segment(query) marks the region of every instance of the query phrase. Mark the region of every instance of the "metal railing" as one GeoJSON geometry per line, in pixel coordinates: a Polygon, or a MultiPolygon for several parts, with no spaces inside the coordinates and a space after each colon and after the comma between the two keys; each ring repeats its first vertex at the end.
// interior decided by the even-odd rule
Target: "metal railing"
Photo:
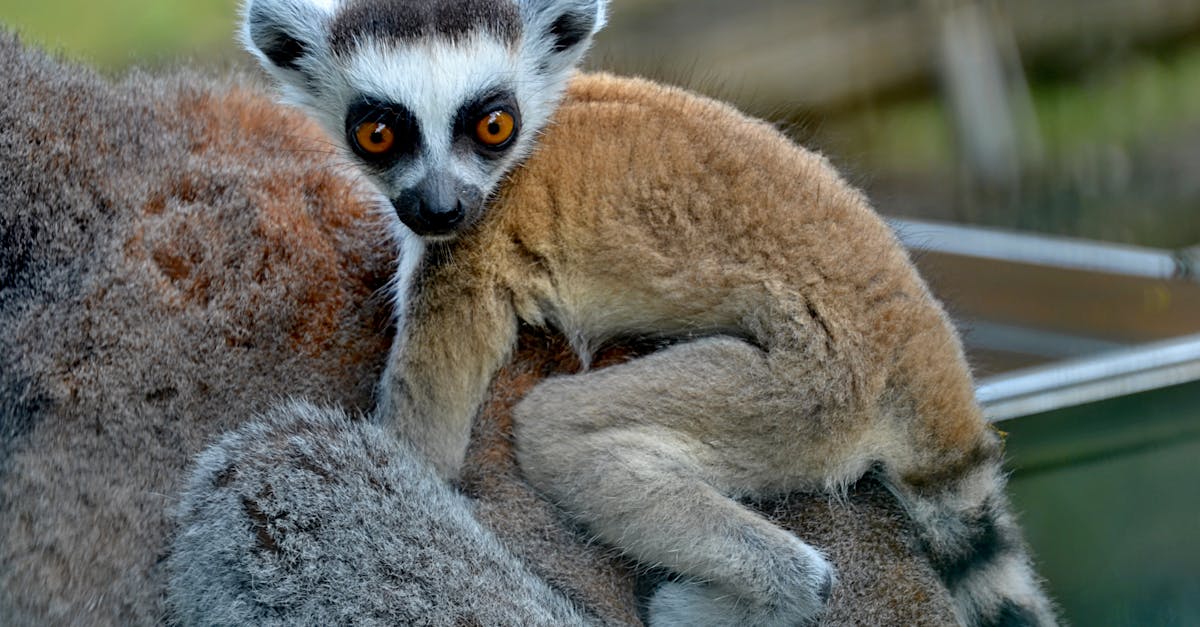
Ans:
{"type": "Polygon", "coordinates": [[[902,219],[888,219],[889,223],[905,246],[910,249],[1009,262],[1155,279],[1199,281],[1200,251],[1197,247],[1175,251],[1108,243],[1071,238],[1019,233],[997,229],[970,227],[945,223],[902,219]]]}
{"type": "MultiPolygon", "coordinates": [[[[1000,421],[1200,380],[1200,333],[1161,341],[1125,347],[1103,345],[1107,342],[1091,338],[1074,338],[1079,353],[1068,359],[984,378],[978,382],[976,396],[989,420],[1000,421]]],[[[1199,281],[1200,247],[1173,251],[924,221],[892,219],[888,221],[906,247],[914,250],[1038,266],[1162,280],[1199,281]]],[[[1036,330],[1021,329],[1025,335],[1038,334],[1036,330]]],[[[1200,327],[1200,311],[1196,321],[1200,327]]]]}
{"type": "Polygon", "coordinates": [[[1175,339],[1116,350],[1089,357],[1067,360],[986,378],[978,382],[976,396],[989,420],[999,421],[1127,395],[1200,380],[1200,333],[1175,339]]]}

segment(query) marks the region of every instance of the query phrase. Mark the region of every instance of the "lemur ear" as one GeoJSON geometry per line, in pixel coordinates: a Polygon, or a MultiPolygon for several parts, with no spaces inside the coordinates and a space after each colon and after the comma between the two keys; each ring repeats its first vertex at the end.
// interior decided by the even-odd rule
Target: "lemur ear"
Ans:
{"type": "Polygon", "coordinates": [[[243,25],[241,36],[243,45],[257,57],[267,71],[278,78],[290,82],[295,78],[294,72],[304,73],[303,58],[323,54],[327,45],[327,25],[337,5],[337,0],[247,0],[243,12],[243,25]]]}
{"type": "Polygon", "coordinates": [[[570,69],[578,62],[591,43],[592,37],[605,25],[608,0],[517,0],[526,32],[542,44],[539,53],[547,55],[544,64],[549,71],[562,71],[570,69]]]}

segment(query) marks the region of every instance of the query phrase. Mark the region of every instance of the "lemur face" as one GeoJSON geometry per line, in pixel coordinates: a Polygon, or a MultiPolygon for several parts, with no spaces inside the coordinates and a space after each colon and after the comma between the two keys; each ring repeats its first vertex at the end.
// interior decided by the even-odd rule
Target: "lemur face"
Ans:
{"type": "Polygon", "coordinates": [[[545,126],[564,88],[567,78],[603,21],[606,0],[250,0],[245,7],[243,41],[283,86],[285,99],[308,110],[362,166],[408,229],[430,240],[449,239],[479,218],[489,197],[506,174],[530,151],[537,133],[545,126]]]}

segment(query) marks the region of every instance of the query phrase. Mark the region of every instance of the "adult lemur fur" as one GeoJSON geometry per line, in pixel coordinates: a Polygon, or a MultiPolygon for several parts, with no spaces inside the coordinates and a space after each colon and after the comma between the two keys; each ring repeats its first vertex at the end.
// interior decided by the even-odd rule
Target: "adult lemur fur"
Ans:
{"type": "Polygon", "coordinates": [[[651,602],[651,623],[668,625],[724,624],[785,625],[816,618],[831,590],[834,573],[821,553],[736,502],[819,488],[837,494],[868,472],[881,476],[920,527],[922,542],[957,601],[959,619],[969,625],[1054,623],[1050,606],[1039,586],[1005,499],[1000,438],[978,411],[959,339],[886,225],[822,158],[797,147],[772,128],[713,101],[646,82],[599,75],[577,77],[551,131],[526,165],[510,173],[520,196],[501,195],[485,210],[484,200],[543,129],[576,58],[601,22],[601,0],[489,0],[385,1],[253,0],[246,10],[246,40],[296,101],[334,133],[391,201],[400,222],[429,246],[423,261],[409,255],[401,264],[399,330],[383,377],[376,416],[412,442],[447,479],[458,476],[472,422],[494,375],[510,357],[520,323],[553,327],[571,338],[582,358],[613,338],[647,335],[685,342],[622,366],[545,383],[517,407],[519,459],[529,478],[597,536],[638,560],[685,575],[659,588],[651,602]]]}
{"type": "MultiPolygon", "coordinates": [[[[353,622],[357,624],[530,624],[540,617],[572,623],[564,592],[592,623],[636,624],[630,576],[604,547],[576,536],[523,481],[511,455],[510,408],[522,391],[552,370],[538,364],[558,353],[534,342],[523,354],[540,356],[502,374],[461,478],[469,503],[435,478],[428,465],[376,425],[342,417],[368,411],[391,337],[385,287],[393,271],[394,252],[379,239],[375,198],[306,117],[280,106],[254,80],[181,71],[106,79],[87,68],[49,57],[4,32],[0,37],[0,262],[0,625],[296,624],[353,622]],[[307,398],[342,410],[277,404],[287,397],[307,398]]],[[[953,620],[947,594],[924,556],[910,546],[910,522],[875,482],[863,481],[842,504],[820,495],[791,495],[765,512],[820,546],[838,567],[838,579],[823,624],[946,624],[953,620]]]]}

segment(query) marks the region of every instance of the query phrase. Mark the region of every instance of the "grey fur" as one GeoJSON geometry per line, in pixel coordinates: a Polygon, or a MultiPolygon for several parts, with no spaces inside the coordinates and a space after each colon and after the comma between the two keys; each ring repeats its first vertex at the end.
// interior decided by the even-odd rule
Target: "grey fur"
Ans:
{"type": "MultiPolygon", "coordinates": [[[[0,33],[0,84],[8,96],[0,106],[0,230],[9,238],[0,271],[6,277],[0,302],[0,450],[7,451],[0,473],[0,625],[157,624],[166,616],[168,511],[185,485],[185,468],[211,440],[289,395],[315,398],[364,412],[388,342],[386,299],[377,297],[386,284],[391,253],[368,218],[370,194],[313,140],[285,149],[263,130],[304,120],[274,106],[252,85],[185,74],[161,80],[138,75],[116,85],[30,50],[0,33]],[[224,109],[249,125],[221,129],[224,109]],[[299,185],[280,194],[276,181],[299,185]]],[[[389,620],[411,624],[474,593],[480,616],[505,617],[496,596],[513,599],[508,617],[526,616],[544,624],[580,621],[561,597],[531,579],[479,526],[470,524],[464,500],[426,480],[404,452],[378,440],[364,450],[398,455],[375,475],[392,482],[392,501],[378,501],[379,494],[336,493],[365,500],[317,503],[311,514],[348,543],[372,528],[372,547],[388,540],[380,528],[392,528],[391,545],[423,548],[447,560],[442,571],[423,564],[419,582],[396,581],[377,571],[359,573],[362,595],[327,605],[328,615],[366,618],[367,590],[393,586],[413,603],[389,607],[389,620]],[[344,515],[399,500],[408,504],[370,525],[348,528],[344,515]]],[[[222,516],[214,509],[231,491],[202,495],[194,482],[183,511],[206,516],[184,539],[218,529],[203,542],[183,543],[171,559],[180,586],[173,590],[182,623],[211,624],[272,615],[263,606],[202,603],[246,594],[244,571],[260,553],[254,542],[213,554],[212,541],[241,537],[207,525],[246,519],[241,503],[222,516]],[[188,567],[224,559],[229,570],[188,567]]],[[[324,591],[326,599],[354,586],[335,566],[357,561],[357,554],[306,562],[341,587],[324,591]]],[[[258,597],[279,600],[296,589],[296,573],[276,572],[279,581],[255,580],[258,597]]],[[[325,425],[330,440],[374,437],[347,424],[325,425]]],[[[258,494],[251,474],[226,487],[258,494]]],[[[319,597],[296,605],[296,620],[305,617],[319,597]]],[[[353,468],[344,476],[347,487],[368,479],[353,468]]],[[[255,440],[232,438],[224,451],[255,440]]],[[[265,470],[279,458],[267,456],[256,467],[265,470]]]]}
{"type": "Polygon", "coordinates": [[[341,411],[295,402],[273,409],[261,419],[242,426],[202,454],[184,492],[178,515],[180,527],[167,568],[171,572],[169,601],[183,624],[273,625],[317,624],[396,625],[582,625],[587,623],[571,604],[535,576],[474,519],[471,502],[446,486],[408,448],[374,425],[349,419],[341,411]]]}
{"type": "MultiPolygon", "coordinates": [[[[201,543],[172,555],[173,511],[188,485],[188,468],[206,447],[286,397],[310,398],[355,412],[368,410],[390,338],[388,301],[381,295],[392,271],[393,250],[378,239],[371,193],[296,114],[272,104],[260,84],[184,73],[160,78],[137,74],[112,84],[83,68],[49,58],[2,32],[0,49],[0,271],[0,507],[0,625],[160,625],[167,617],[167,564],[182,565],[176,580],[226,599],[248,593],[227,571],[186,569],[188,563],[218,558],[249,567],[261,559],[259,543],[228,546],[229,555],[215,556],[201,543]]],[[[906,518],[878,485],[865,484],[842,505],[817,497],[795,497],[774,516],[826,551],[840,573],[826,617],[829,624],[945,624],[951,620],[949,600],[927,561],[904,541],[913,537],[906,518]]],[[[479,517],[535,572],[607,624],[633,624],[630,576],[609,553],[579,537],[520,479],[507,430],[485,420],[463,476],[479,517]]],[[[446,493],[425,508],[419,495],[404,502],[413,518],[389,519],[396,542],[406,532],[431,551],[462,555],[457,546],[491,546],[492,540],[462,520],[461,500],[446,493]],[[459,530],[449,535],[417,533],[430,527],[459,530]]],[[[370,441],[386,450],[368,426],[335,421],[298,436],[297,446],[312,445],[316,433],[338,442],[370,441]]],[[[231,485],[192,483],[188,503],[217,503],[233,489],[259,494],[246,475],[231,485]]],[[[265,471],[280,455],[240,432],[232,441],[247,465],[265,471]]],[[[435,605],[466,592],[463,581],[435,578],[421,584],[435,605]]],[[[402,459],[336,479],[355,490],[406,465],[402,459]]],[[[345,622],[353,622],[365,599],[321,591],[345,622]]],[[[329,521],[372,504],[324,500],[312,517],[329,521]]],[[[313,580],[336,580],[347,589],[364,590],[396,582],[316,575],[313,580]]],[[[286,599],[269,579],[254,582],[256,591],[295,609],[305,600],[286,599]]],[[[203,608],[194,589],[173,590],[180,612],[203,608]]],[[[209,511],[214,520],[246,520],[241,503],[232,511],[209,511]]],[[[230,609],[209,607],[216,615],[188,617],[200,623],[222,622],[230,609]]],[[[264,435],[290,419],[273,413],[279,420],[247,430],[264,435]]],[[[441,573],[461,572],[476,561],[469,556],[441,573]]],[[[546,612],[560,611],[561,597],[544,598],[546,612]]],[[[315,571],[345,559],[305,561],[315,571]]],[[[425,483],[395,483],[400,495],[425,483]]],[[[487,562],[507,573],[512,565],[500,558],[487,562]]],[[[315,536],[313,547],[345,546],[315,536]]],[[[537,592],[524,578],[513,586],[537,592]]]]}
{"type": "Polygon", "coordinates": [[[958,618],[969,627],[997,625],[1057,625],[1056,609],[1042,587],[1017,521],[1003,495],[995,488],[1006,484],[999,463],[982,465],[959,478],[953,488],[940,495],[901,495],[910,515],[921,528],[916,539],[944,584],[958,601],[958,618]],[[963,507],[962,503],[973,503],[974,507],[963,507]]]}
{"type": "MultiPolygon", "coordinates": [[[[527,477],[597,535],[638,559],[670,566],[698,578],[664,585],[650,602],[653,625],[789,625],[823,611],[830,566],[811,538],[781,533],[724,495],[761,498],[772,493],[732,483],[733,473],[785,467],[785,461],[738,441],[740,431],[755,423],[754,412],[766,409],[786,417],[786,408],[796,403],[783,388],[771,396],[760,396],[771,377],[757,348],[727,337],[691,341],[612,368],[544,381],[515,408],[519,457],[527,477]],[[725,462],[734,472],[701,467],[702,453],[745,461],[725,462]],[[672,432],[660,426],[702,423],[704,430],[672,432]],[[732,582],[771,600],[766,606],[727,582],[732,582]],[[687,448],[694,433],[702,432],[704,447],[687,448]],[[720,416],[719,421],[704,421],[696,416],[720,416]],[[614,425],[632,425],[622,432],[614,425]]],[[[871,471],[898,496],[916,527],[916,545],[926,554],[955,600],[957,620],[970,627],[993,625],[1009,614],[1028,618],[1026,625],[1054,626],[1058,622],[1004,495],[1005,482],[998,452],[992,449],[921,490],[893,479],[883,467],[871,471]]],[[[770,440],[786,437],[817,442],[812,431],[782,436],[763,427],[770,440]]]]}
{"type": "Polygon", "coordinates": [[[277,0],[268,2],[249,0],[244,6],[242,38],[245,45],[261,57],[264,64],[273,68],[276,77],[284,77],[293,72],[310,77],[314,73],[311,56],[327,54],[329,45],[328,26],[333,17],[331,12],[309,0],[277,0]]]}

